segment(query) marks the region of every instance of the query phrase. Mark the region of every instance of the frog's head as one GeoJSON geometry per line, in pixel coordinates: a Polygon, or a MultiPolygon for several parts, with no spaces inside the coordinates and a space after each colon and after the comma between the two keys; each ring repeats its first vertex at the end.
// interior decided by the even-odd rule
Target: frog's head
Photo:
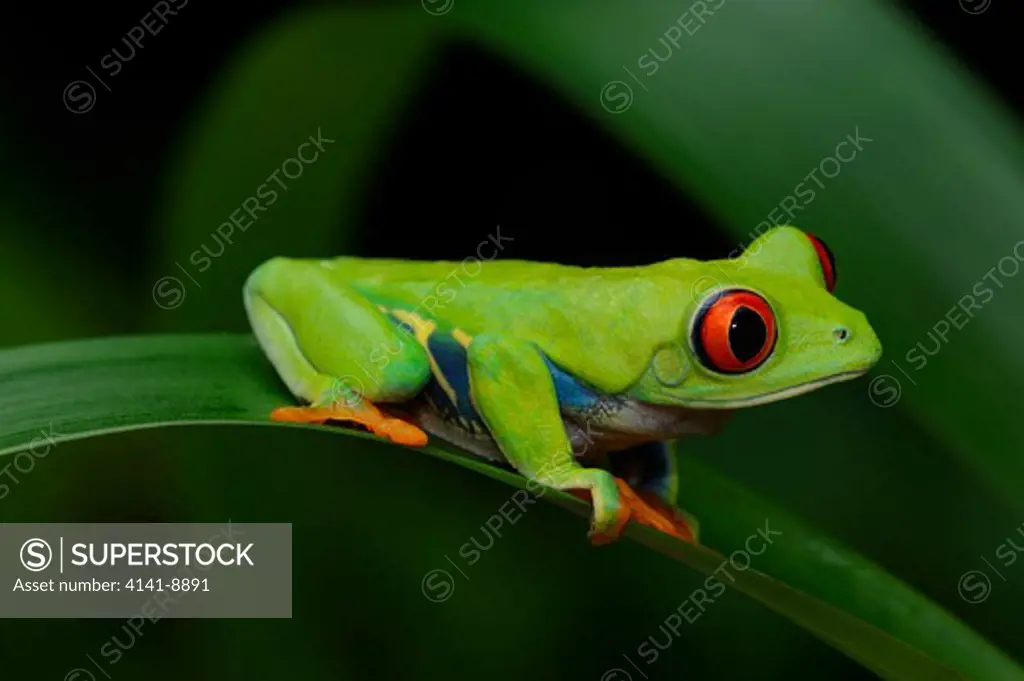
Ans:
{"type": "Polygon", "coordinates": [[[862,375],[879,360],[882,346],[864,314],[831,295],[837,279],[834,257],[822,241],[793,227],[777,227],[754,240],[742,255],[734,259],[692,264],[686,278],[691,282],[692,300],[686,304],[681,340],[657,349],[649,368],[634,394],[649,402],[707,408],[734,408],[771,402],[862,375]]]}

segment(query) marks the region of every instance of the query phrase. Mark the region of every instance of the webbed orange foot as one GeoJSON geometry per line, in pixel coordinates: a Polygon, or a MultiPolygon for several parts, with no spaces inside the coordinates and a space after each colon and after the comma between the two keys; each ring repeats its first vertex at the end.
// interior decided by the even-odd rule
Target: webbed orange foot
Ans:
{"type": "Polygon", "coordinates": [[[322,424],[331,421],[336,421],[361,425],[377,436],[399,444],[416,447],[425,445],[428,440],[427,434],[416,426],[401,419],[390,416],[384,413],[374,405],[364,402],[355,408],[344,405],[336,405],[324,407],[305,406],[301,407],[283,407],[273,410],[270,416],[272,420],[281,422],[322,424]]]}
{"type": "MultiPolygon", "coordinates": [[[[615,541],[628,521],[651,527],[664,533],[695,544],[693,525],[686,516],[656,497],[638,493],[625,481],[619,478],[615,478],[621,509],[618,513],[615,524],[606,530],[591,535],[591,542],[595,545],[603,545],[615,541]]],[[[586,500],[590,500],[590,492],[583,490],[570,490],[574,495],[586,500]]]]}
{"type": "Polygon", "coordinates": [[[638,494],[650,508],[672,524],[675,530],[673,534],[691,543],[699,544],[699,524],[695,518],[678,508],[668,503],[658,495],[650,492],[642,492],[638,494]]]}

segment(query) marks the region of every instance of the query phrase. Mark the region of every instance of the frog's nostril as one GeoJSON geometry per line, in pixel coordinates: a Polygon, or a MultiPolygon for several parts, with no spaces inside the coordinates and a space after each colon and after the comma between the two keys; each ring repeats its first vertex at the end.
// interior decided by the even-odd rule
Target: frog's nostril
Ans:
{"type": "Polygon", "coordinates": [[[836,328],[833,332],[833,337],[837,343],[844,343],[850,339],[851,333],[847,327],[840,326],[836,328]]]}

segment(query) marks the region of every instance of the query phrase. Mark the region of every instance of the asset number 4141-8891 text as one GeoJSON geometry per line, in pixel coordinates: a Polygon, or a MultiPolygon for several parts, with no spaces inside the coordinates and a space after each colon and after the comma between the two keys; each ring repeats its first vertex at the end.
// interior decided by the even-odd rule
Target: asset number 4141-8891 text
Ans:
{"type": "Polygon", "coordinates": [[[124,588],[130,591],[151,591],[162,592],[166,591],[179,592],[199,591],[208,592],[209,588],[207,578],[173,578],[169,580],[158,578],[151,578],[147,580],[137,578],[126,581],[124,588]]]}

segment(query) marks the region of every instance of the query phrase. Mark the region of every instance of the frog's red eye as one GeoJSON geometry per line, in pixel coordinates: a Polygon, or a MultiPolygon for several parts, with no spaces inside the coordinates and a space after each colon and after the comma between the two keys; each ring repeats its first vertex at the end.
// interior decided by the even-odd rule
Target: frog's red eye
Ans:
{"type": "Polygon", "coordinates": [[[811,234],[807,233],[807,237],[811,242],[816,251],[826,284],[826,289],[831,293],[834,289],[836,284],[837,274],[834,255],[825,243],[825,242],[811,234]]]}
{"type": "Polygon", "coordinates": [[[777,336],[775,315],[765,299],[750,291],[733,289],[719,292],[705,301],[697,315],[692,334],[692,341],[697,354],[704,366],[719,373],[736,374],[751,371],[763,363],[770,355],[775,345],[777,336]]]}

